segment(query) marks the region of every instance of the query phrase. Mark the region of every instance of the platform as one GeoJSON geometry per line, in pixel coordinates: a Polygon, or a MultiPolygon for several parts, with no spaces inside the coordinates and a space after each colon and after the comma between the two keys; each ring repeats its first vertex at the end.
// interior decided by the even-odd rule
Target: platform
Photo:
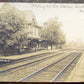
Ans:
{"type": "Polygon", "coordinates": [[[72,71],[70,75],[66,81],[67,82],[84,82],[84,52],[81,57],[76,65],[76,66],[72,71]]]}
{"type": "Polygon", "coordinates": [[[25,54],[17,55],[4,56],[0,56],[0,59],[18,59],[31,56],[34,55],[36,55],[49,52],[55,52],[60,50],[61,49],[58,49],[54,50],[44,50],[33,52],[25,54]]]}

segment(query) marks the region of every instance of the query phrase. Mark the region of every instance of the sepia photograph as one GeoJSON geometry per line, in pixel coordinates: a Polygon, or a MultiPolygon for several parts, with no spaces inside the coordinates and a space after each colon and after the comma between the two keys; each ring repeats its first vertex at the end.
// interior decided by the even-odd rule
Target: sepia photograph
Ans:
{"type": "Polygon", "coordinates": [[[68,3],[24,3],[0,2],[0,82],[84,82],[84,4],[78,4],[72,3],[74,4],[68,3]]]}

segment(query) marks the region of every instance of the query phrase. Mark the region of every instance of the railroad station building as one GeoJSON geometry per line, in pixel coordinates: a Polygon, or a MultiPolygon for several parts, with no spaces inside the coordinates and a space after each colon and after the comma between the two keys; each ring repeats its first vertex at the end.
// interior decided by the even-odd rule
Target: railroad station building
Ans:
{"type": "Polygon", "coordinates": [[[30,11],[26,11],[27,15],[28,15],[26,19],[28,20],[28,28],[25,29],[28,30],[28,40],[29,42],[28,47],[36,50],[39,49],[47,49],[48,47],[48,43],[47,42],[49,41],[43,38],[41,38],[41,29],[42,27],[38,25],[37,20],[36,22],[36,18],[33,12],[29,10],[30,11]]]}

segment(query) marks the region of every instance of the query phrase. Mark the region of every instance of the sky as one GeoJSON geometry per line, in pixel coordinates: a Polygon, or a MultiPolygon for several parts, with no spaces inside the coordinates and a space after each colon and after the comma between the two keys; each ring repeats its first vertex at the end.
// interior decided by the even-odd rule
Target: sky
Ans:
{"type": "MultiPolygon", "coordinates": [[[[47,3],[9,3],[11,4],[17,8],[21,10],[32,10],[34,13],[36,17],[38,24],[41,25],[45,22],[48,21],[49,17],[50,18],[58,17],[59,22],[63,23],[62,24],[62,27],[61,28],[66,36],[66,40],[69,41],[73,41],[71,40],[76,41],[83,41],[84,43],[84,4],[70,4],[72,3],[68,4],[64,4],[60,3],[62,4],[54,3],[51,4],[47,3]]],[[[0,3],[0,8],[1,6],[1,5],[4,3],[0,3]]]]}

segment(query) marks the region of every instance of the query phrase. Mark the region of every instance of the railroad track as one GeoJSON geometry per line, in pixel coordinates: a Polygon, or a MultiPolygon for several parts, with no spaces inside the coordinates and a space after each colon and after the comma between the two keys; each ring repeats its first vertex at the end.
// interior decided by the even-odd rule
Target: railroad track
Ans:
{"type": "Polygon", "coordinates": [[[48,81],[53,82],[54,82],[58,80],[59,78],[66,70],[75,60],[77,57],[81,56],[82,53],[76,52],[74,53],[73,53],[62,58],[57,61],[56,61],[53,63],[39,70],[24,78],[19,81],[24,82],[50,82],[48,81]]]}
{"type": "MultiPolygon", "coordinates": [[[[74,53],[75,52],[66,52],[68,53],[62,52],[64,53],[60,52],[57,54],[56,52],[53,56],[53,54],[51,55],[49,56],[51,57],[47,56],[48,58],[45,59],[44,57],[44,59],[40,58],[43,59],[36,62],[30,63],[29,65],[29,63],[21,65],[22,66],[19,66],[7,69],[0,72],[0,81],[17,81],[25,77],[26,76],[27,76],[35,72],[36,71],[40,70],[42,68],[46,67],[46,66],[51,64],[51,63],[56,61],[57,60],[66,56],[66,55],[70,55],[74,53]]],[[[34,61],[33,59],[32,61],[34,61]]]]}
{"type": "MultiPolygon", "coordinates": [[[[31,65],[32,66],[38,63],[45,61],[47,59],[53,58],[54,57],[59,56],[65,52],[61,52],[59,53],[55,53],[51,54],[53,53],[48,53],[40,55],[39,57],[37,56],[33,57],[33,55],[31,60],[31,58],[29,59],[24,60],[28,62],[27,63],[20,65],[10,68],[3,70],[0,71],[0,73],[8,72],[14,69],[26,66],[31,65]]],[[[22,62],[21,60],[20,62],[22,62]]],[[[15,61],[15,63],[16,63],[16,62],[15,61]]],[[[12,66],[12,65],[11,64],[11,66],[12,66]]],[[[8,67],[9,67],[9,66],[8,65],[8,67]]]]}
{"type": "Polygon", "coordinates": [[[72,61],[74,63],[71,63],[68,65],[67,66],[65,69],[66,70],[62,70],[64,71],[62,72],[55,78],[56,79],[51,82],[67,82],[67,79],[71,72],[73,70],[77,63],[81,55],[77,57],[72,61]]]}

